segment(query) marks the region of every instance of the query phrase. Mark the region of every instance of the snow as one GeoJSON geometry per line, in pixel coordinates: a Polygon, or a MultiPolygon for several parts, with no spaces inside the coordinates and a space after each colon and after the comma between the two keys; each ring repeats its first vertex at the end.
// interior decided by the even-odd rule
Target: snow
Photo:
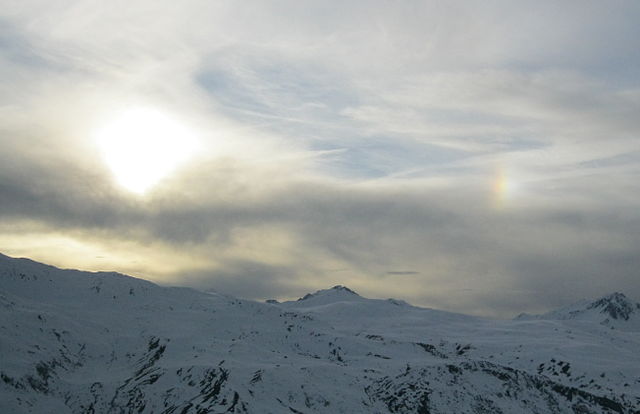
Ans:
{"type": "Polygon", "coordinates": [[[583,300],[577,303],[547,313],[542,315],[533,315],[521,314],[515,319],[522,320],[560,320],[582,322],[589,324],[598,324],[609,327],[613,329],[619,329],[631,331],[640,331],[640,304],[632,301],[622,293],[618,292],[613,293],[602,297],[596,300],[583,300]]]}
{"type": "Polygon", "coordinates": [[[631,413],[640,410],[640,306],[620,293],[576,304],[544,315],[524,316],[511,320],[492,320],[413,306],[395,299],[365,299],[343,285],[319,291],[301,300],[281,303],[261,303],[184,288],[167,288],[124,275],[63,270],[24,259],[0,257],[0,413],[25,413],[136,412],[147,413],[245,412],[252,413],[318,412],[325,413],[428,413],[614,412],[631,413]]]}

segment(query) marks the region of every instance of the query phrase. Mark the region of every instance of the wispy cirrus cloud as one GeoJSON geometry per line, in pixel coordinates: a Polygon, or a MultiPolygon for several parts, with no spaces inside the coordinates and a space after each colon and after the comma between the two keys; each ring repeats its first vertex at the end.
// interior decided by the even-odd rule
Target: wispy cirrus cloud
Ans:
{"type": "Polygon", "coordinates": [[[24,1],[7,3],[0,19],[0,72],[5,81],[0,87],[0,250],[70,266],[122,270],[170,283],[213,288],[246,297],[298,297],[308,290],[344,283],[367,295],[403,297],[416,303],[481,314],[502,315],[539,310],[615,288],[640,297],[640,287],[634,277],[637,264],[640,148],[640,96],[638,48],[640,7],[630,2],[546,2],[469,1],[320,3],[312,5],[286,1],[256,2],[240,7],[234,2],[105,2],[68,0],[54,3],[24,1]],[[197,130],[203,147],[194,159],[143,197],[125,193],[114,181],[92,136],[114,111],[137,106],[159,107],[197,130]],[[73,249],[84,252],[82,261],[69,254],[73,249]]]}

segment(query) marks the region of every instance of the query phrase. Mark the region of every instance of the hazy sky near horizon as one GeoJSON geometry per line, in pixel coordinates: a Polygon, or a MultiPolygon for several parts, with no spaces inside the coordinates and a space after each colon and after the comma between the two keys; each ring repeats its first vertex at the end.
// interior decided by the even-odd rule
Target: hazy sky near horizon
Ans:
{"type": "Polygon", "coordinates": [[[420,305],[490,316],[542,311],[586,297],[621,291],[640,300],[640,2],[634,1],[282,1],[7,1],[0,14],[0,252],[64,266],[93,270],[115,270],[167,284],[212,289],[246,298],[290,298],[341,283],[368,297],[396,297],[420,305]]]}

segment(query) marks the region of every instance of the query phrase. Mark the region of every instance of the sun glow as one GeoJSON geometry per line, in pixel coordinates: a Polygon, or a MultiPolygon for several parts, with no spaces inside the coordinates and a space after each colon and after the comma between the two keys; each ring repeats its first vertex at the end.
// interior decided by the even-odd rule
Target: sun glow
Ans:
{"type": "Polygon", "coordinates": [[[518,182],[514,179],[513,175],[508,173],[505,168],[500,168],[495,175],[493,183],[493,188],[495,207],[499,208],[503,208],[507,206],[508,202],[512,200],[519,188],[518,182]]]}
{"type": "Polygon", "coordinates": [[[120,114],[97,131],[95,135],[97,144],[107,165],[111,170],[116,181],[123,187],[135,193],[142,194],[171,173],[181,164],[194,154],[196,147],[196,139],[193,132],[180,123],[164,113],[148,108],[134,108],[120,114]]]}

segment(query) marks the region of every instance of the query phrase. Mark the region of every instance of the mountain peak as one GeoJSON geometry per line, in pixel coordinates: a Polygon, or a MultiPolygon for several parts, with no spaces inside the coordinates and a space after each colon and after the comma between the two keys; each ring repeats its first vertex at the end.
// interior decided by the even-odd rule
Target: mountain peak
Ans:
{"type": "Polygon", "coordinates": [[[596,321],[603,325],[627,326],[629,328],[636,324],[628,325],[626,321],[637,320],[640,313],[640,303],[635,303],[622,293],[615,292],[591,301],[585,300],[542,315],[535,315],[521,314],[516,319],[524,320],[533,319],[577,320],[589,320],[596,321]]]}
{"type": "Polygon", "coordinates": [[[341,285],[334,285],[330,290],[338,291],[342,291],[353,294],[359,296],[356,292],[349,288],[345,286],[341,285]]]}
{"type": "Polygon", "coordinates": [[[595,301],[588,305],[587,309],[592,309],[596,310],[610,318],[615,319],[629,320],[630,317],[635,311],[640,310],[640,304],[635,304],[622,293],[618,292],[614,292],[595,301]]]}
{"type": "Polygon", "coordinates": [[[297,301],[305,301],[313,298],[327,296],[344,296],[348,297],[350,296],[357,297],[361,297],[356,292],[349,288],[345,286],[341,285],[336,285],[328,289],[319,290],[314,293],[309,293],[305,295],[297,301]]]}

